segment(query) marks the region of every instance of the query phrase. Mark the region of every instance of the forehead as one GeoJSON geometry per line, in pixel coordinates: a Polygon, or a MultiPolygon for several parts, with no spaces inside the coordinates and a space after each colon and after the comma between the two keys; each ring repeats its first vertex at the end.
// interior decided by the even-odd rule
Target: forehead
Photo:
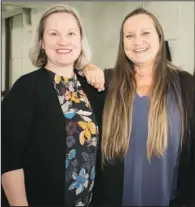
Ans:
{"type": "Polygon", "coordinates": [[[123,32],[134,32],[144,29],[155,29],[154,23],[152,18],[146,14],[139,14],[128,18],[124,24],[123,30],[125,31],[123,32]]]}
{"type": "Polygon", "coordinates": [[[77,28],[78,30],[78,24],[76,19],[73,15],[73,14],[65,12],[60,12],[52,14],[50,16],[46,18],[45,24],[45,28],[48,29],[56,29],[60,28],[64,27],[62,28],[67,28],[67,29],[71,27],[72,28],[77,28]]]}

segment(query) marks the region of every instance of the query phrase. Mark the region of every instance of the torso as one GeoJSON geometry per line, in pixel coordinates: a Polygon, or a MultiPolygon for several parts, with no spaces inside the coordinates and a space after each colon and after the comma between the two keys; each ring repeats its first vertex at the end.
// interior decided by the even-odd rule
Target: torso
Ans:
{"type": "Polygon", "coordinates": [[[99,140],[97,122],[92,109],[86,95],[82,89],[81,85],[77,79],[75,74],[74,78],[70,79],[65,78],[55,75],[53,84],[61,106],[64,116],[66,124],[67,125],[63,127],[66,131],[67,137],[65,137],[66,146],[65,165],[65,196],[66,204],[73,205],[82,205],[89,206],[92,196],[92,191],[94,183],[95,175],[95,170],[97,148],[99,140]]]}
{"type": "Polygon", "coordinates": [[[148,129],[147,125],[148,121],[148,114],[149,98],[145,96],[140,97],[137,93],[134,102],[133,112],[132,135],[130,138],[130,144],[128,153],[125,157],[124,164],[124,175],[123,198],[123,204],[130,206],[154,206],[152,205],[161,206],[165,206],[169,205],[170,200],[176,195],[176,184],[178,169],[178,155],[181,123],[180,122],[180,115],[177,109],[177,107],[173,102],[171,96],[168,96],[168,117],[171,129],[169,133],[169,139],[168,148],[162,158],[158,158],[153,156],[150,164],[147,159],[146,154],[146,146],[148,129]]]}

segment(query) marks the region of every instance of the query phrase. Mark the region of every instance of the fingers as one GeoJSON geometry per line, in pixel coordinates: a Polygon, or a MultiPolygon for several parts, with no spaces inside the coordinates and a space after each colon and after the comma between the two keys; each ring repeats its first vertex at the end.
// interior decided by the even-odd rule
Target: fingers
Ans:
{"type": "Polygon", "coordinates": [[[96,74],[94,72],[94,75],[90,75],[90,83],[91,85],[96,84],[98,84],[98,76],[96,79],[96,74]]]}
{"type": "Polygon", "coordinates": [[[95,86],[93,86],[99,90],[97,91],[101,91],[105,90],[104,83],[105,85],[105,81],[103,76],[101,79],[96,80],[95,86]]]}
{"type": "Polygon", "coordinates": [[[89,71],[84,71],[84,75],[86,78],[88,83],[91,84],[91,76],[89,71]]]}
{"type": "Polygon", "coordinates": [[[102,70],[98,67],[94,65],[90,64],[86,66],[83,71],[84,75],[86,78],[88,83],[100,91],[104,90],[105,79],[104,75],[104,71],[102,70]]]}
{"type": "Polygon", "coordinates": [[[105,82],[104,77],[100,78],[97,78],[97,76],[90,76],[89,80],[89,84],[93,86],[95,88],[99,90],[97,91],[101,91],[105,90],[104,83],[105,85],[105,82]]]}
{"type": "Polygon", "coordinates": [[[95,83],[96,84],[90,84],[100,92],[105,90],[105,89],[104,85],[95,83]]]}

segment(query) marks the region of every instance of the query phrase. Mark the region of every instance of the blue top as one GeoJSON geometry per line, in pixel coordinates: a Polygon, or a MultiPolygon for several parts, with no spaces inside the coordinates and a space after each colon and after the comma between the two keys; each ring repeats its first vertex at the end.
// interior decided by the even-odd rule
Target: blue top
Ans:
{"type": "Polygon", "coordinates": [[[181,128],[180,115],[178,111],[176,106],[172,100],[169,93],[168,100],[168,119],[171,124],[171,133],[169,133],[169,138],[168,147],[163,157],[159,159],[158,157],[152,156],[151,163],[147,160],[146,153],[146,145],[148,128],[147,126],[149,99],[145,96],[141,97],[137,94],[136,96],[133,107],[132,135],[130,139],[130,144],[129,149],[124,161],[125,162],[123,194],[123,206],[168,206],[171,199],[174,198],[176,189],[178,166],[178,154],[180,139],[181,128]]]}

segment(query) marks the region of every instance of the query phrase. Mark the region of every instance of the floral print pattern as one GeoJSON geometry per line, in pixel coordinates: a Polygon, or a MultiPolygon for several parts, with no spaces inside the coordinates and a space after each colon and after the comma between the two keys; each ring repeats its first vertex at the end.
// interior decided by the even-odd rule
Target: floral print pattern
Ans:
{"type": "Polygon", "coordinates": [[[66,148],[65,163],[65,200],[69,200],[69,204],[70,203],[76,206],[87,206],[90,204],[92,197],[92,192],[94,183],[95,175],[95,168],[97,148],[97,144],[99,140],[98,136],[99,134],[97,125],[96,120],[89,102],[75,74],[73,79],[69,79],[53,74],[54,85],[64,116],[66,120],[66,131],[67,137],[65,137],[66,148]]]}

